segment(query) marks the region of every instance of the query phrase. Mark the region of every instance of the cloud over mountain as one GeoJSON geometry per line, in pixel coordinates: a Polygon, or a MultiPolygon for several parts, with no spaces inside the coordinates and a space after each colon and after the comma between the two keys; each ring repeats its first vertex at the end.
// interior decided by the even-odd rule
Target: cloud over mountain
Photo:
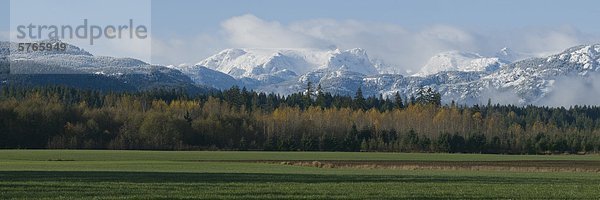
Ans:
{"type": "Polygon", "coordinates": [[[433,24],[411,29],[402,26],[398,24],[356,20],[318,19],[299,20],[286,23],[282,23],[276,20],[269,20],[250,14],[232,17],[222,21],[221,26],[216,33],[201,33],[196,36],[184,36],[167,39],[159,38],[154,38],[153,47],[153,62],[168,64],[191,63],[205,58],[226,48],[314,48],[329,50],[337,48],[348,49],[359,47],[367,50],[372,58],[385,60],[393,68],[386,70],[406,74],[418,72],[427,62],[429,58],[441,52],[456,50],[472,52],[480,52],[484,56],[493,56],[504,47],[508,47],[512,50],[529,55],[540,56],[545,56],[557,53],[569,47],[580,44],[593,43],[600,40],[600,35],[583,33],[573,27],[568,26],[548,27],[524,27],[519,29],[490,31],[474,30],[458,26],[439,24],[433,24]]]}

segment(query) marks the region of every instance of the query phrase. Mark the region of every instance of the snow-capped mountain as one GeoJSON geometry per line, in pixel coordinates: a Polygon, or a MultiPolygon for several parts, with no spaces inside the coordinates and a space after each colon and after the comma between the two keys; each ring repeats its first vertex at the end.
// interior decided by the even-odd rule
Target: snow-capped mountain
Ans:
{"type": "MultiPolygon", "coordinates": [[[[194,65],[180,68],[184,72],[193,71],[193,68],[204,67],[227,74],[237,79],[246,78],[255,79],[261,82],[270,84],[282,82],[316,70],[342,70],[356,72],[364,74],[378,74],[377,70],[370,60],[365,50],[356,48],[343,51],[338,49],[334,50],[302,49],[226,49],[194,65]]],[[[195,76],[194,75],[187,73],[191,76],[195,76]]]]}
{"type": "Polygon", "coordinates": [[[500,68],[505,63],[496,57],[484,57],[478,54],[474,53],[454,51],[449,51],[438,54],[429,59],[423,68],[415,75],[418,76],[426,76],[435,74],[440,72],[449,71],[461,71],[468,72],[472,71],[487,72],[492,72],[500,68]]]}
{"type": "Polygon", "coordinates": [[[365,50],[358,48],[348,50],[344,51],[335,50],[332,54],[328,59],[325,66],[320,69],[333,70],[339,70],[355,72],[367,75],[377,74],[378,72],[377,70],[369,58],[365,50]]]}
{"type": "MultiPolygon", "coordinates": [[[[10,55],[6,56],[11,62],[11,73],[16,74],[101,74],[114,75],[136,73],[146,73],[148,69],[151,65],[140,60],[129,58],[118,58],[103,56],[95,56],[88,52],[73,45],[67,44],[66,51],[18,51],[16,47],[17,43],[7,43],[10,48],[10,55]]],[[[46,42],[61,42],[59,41],[43,41],[46,42]]]]}
{"type": "MultiPolygon", "coordinates": [[[[0,77],[2,84],[56,84],[98,89],[121,90],[138,90],[169,87],[182,87],[191,88],[195,87],[193,81],[187,76],[178,70],[169,68],[162,66],[152,65],[136,59],[128,58],[118,58],[102,56],[95,56],[88,52],[78,47],[68,44],[65,51],[18,51],[17,44],[8,42],[0,42],[0,60],[4,60],[3,67],[7,73],[2,73],[0,77]]],[[[45,42],[61,42],[59,41],[42,41],[45,42]]]]}

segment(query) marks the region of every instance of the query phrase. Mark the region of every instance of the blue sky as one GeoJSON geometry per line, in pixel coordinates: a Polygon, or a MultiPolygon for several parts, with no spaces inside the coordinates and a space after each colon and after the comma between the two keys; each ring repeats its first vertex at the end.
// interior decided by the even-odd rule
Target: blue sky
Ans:
{"type": "MultiPolygon", "coordinates": [[[[173,64],[197,62],[225,48],[242,47],[271,48],[324,48],[334,46],[342,49],[358,47],[365,48],[371,57],[378,58],[398,67],[400,72],[418,70],[431,56],[444,51],[455,50],[476,52],[490,56],[505,46],[527,55],[539,56],[554,53],[577,44],[600,43],[600,27],[596,22],[600,17],[600,1],[590,0],[423,0],[378,0],[374,1],[360,0],[258,0],[254,1],[240,0],[152,0],[152,62],[159,64],[173,64]]],[[[0,0],[0,32],[9,31],[9,0],[0,0]]],[[[75,5],[60,5],[67,9],[83,10],[75,5]]],[[[30,12],[36,15],[47,15],[53,12],[30,12]]]]}
{"type": "MultiPolygon", "coordinates": [[[[547,26],[570,25],[576,27],[582,31],[600,32],[600,26],[594,25],[600,14],[600,1],[592,0],[444,0],[379,0],[375,1],[359,0],[304,0],[300,1],[284,0],[259,0],[253,1],[235,0],[152,0],[153,34],[166,35],[174,33],[187,34],[193,34],[204,31],[217,31],[221,22],[233,16],[252,14],[266,20],[275,20],[285,23],[301,20],[324,18],[343,20],[348,19],[394,23],[411,28],[417,28],[433,24],[447,24],[475,30],[480,29],[490,30],[536,26],[547,26]]],[[[9,0],[0,0],[0,30],[5,31],[9,29],[9,0]]],[[[64,5],[66,10],[73,5],[64,5]]],[[[39,14],[52,15],[47,12],[39,14]]]]}
{"type": "Polygon", "coordinates": [[[498,29],[528,26],[551,26],[569,24],[584,30],[599,31],[600,27],[592,25],[600,15],[600,2],[593,0],[448,0],[378,0],[374,1],[360,0],[299,0],[295,1],[287,0],[258,0],[254,1],[234,0],[207,1],[187,0],[153,0],[153,20],[158,32],[180,29],[195,24],[190,30],[214,30],[223,21],[233,16],[248,14],[253,14],[265,20],[275,20],[285,23],[300,20],[319,18],[328,18],[341,20],[349,19],[395,23],[410,27],[417,28],[433,24],[449,24],[474,29],[498,29]]]}

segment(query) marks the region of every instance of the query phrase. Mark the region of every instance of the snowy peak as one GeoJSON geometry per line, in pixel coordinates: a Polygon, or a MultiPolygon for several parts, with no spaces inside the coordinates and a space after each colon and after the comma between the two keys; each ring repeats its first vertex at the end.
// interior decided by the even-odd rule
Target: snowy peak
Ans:
{"type": "Polygon", "coordinates": [[[311,72],[317,70],[325,69],[332,70],[346,70],[366,74],[377,74],[377,70],[371,62],[365,50],[357,48],[343,51],[338,49],[334,50],[308,49],[226,49],[190,67],[196,67],[203,66],[229,75],[238,79],[245,78],[251,78],[261,81],[278,79],[286,79],[311,72]]]}
{"type": "Polygon", "coordinates": [[[235,62],[235,60],[244,55],[248,53],[242,49],[226,49],[196,64],[196,65],[209,67],[213,69],[223,69],[220,71],[226,70],[229,66],[226,65],[232,62],[235,62]]]}
{"type": "Polygon", "coordinates": [[[509,62],[513,62],[519,59],[520,59],[518,54],[510,49],[506,47],[504,47],[498,52],[497,52],[495,56],[502,60],[509,61],[509,62]]]}
{"type": "Polygon", "coordinates": [[[361,73],[367,75],[377,74],[377,70],[373,64],[370,60],[365,50],[357,48],[352,49],[340,52],[339,50],[334,53],[329,59],[327,63],[326,68],[332,70],[342,70],[356,72],[361,73]]]}
{"type": "Polygon", "coordinates": [[[425,66],[415,75],[418,76],[425,76],[435,74],[440,72],[449,71],[460,71],[469,72],[473,71],[486,72],[491,72],[496,70],[500,68],[500,66],[504,64],[499,58],[493,57],[484,57],[478,54],[474,53],[454,51],[449,51],[438,54],[429,59],[425,66]]]}
{"type": "Polygon", "coordinates": [[[329,56],[330,52],[320,50],[308,49],[226,49],[196,64],[196,66],[202,66],[228,74],[236,78],[253,78],[258,79],[266,75],[280,73],[290,71],[296,74],[301,73],[306,73],[324,64],[323,60],[329,56]]]}
{"type": "Polygon", "coordinates": [[[504,47],[494,55],[494,56],[498,58],[502,61],[510,63],[533,57],[533,55],[515,51],[507,47],[504,47]]]}
{"type": "Polygon", "coordinates": [[[600,63],[600,43],[595,45],[583,45],[574,47],[567,50],[559,54],[551,56],[547,59],[547,62],[550,62],[558,60],[564,62],[575,64],[582,65],[582,69],[587,70],[597,70],[600,63]]]}

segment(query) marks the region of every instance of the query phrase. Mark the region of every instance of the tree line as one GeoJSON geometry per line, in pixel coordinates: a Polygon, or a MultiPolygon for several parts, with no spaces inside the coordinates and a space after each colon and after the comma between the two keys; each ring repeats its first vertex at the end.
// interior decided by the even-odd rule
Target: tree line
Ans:
{"type": "Polygon", "coordinates": [[[426,88],[420,91],[417,96],[404,98],[398,93],[390,97],[363,97],[360,87],[354,96],[333,95],[309,84],[304,92],[285,96],[255,92],[237,87],[222,91],[196,95],[190,95],[182,90],[157,90],[141,92],[103,92],[56,86],[29,88],[6,86],[0,87],[0,148],[115,149],[208,150],[327,151],[435,152],[472,153],[537,154],[546,153],[597,153],[600,149],[600,107],[595,106],[551,107],[502,105],[494,104],[467,106],[456,104],[442,105],[439,93],[426,88]]]}

